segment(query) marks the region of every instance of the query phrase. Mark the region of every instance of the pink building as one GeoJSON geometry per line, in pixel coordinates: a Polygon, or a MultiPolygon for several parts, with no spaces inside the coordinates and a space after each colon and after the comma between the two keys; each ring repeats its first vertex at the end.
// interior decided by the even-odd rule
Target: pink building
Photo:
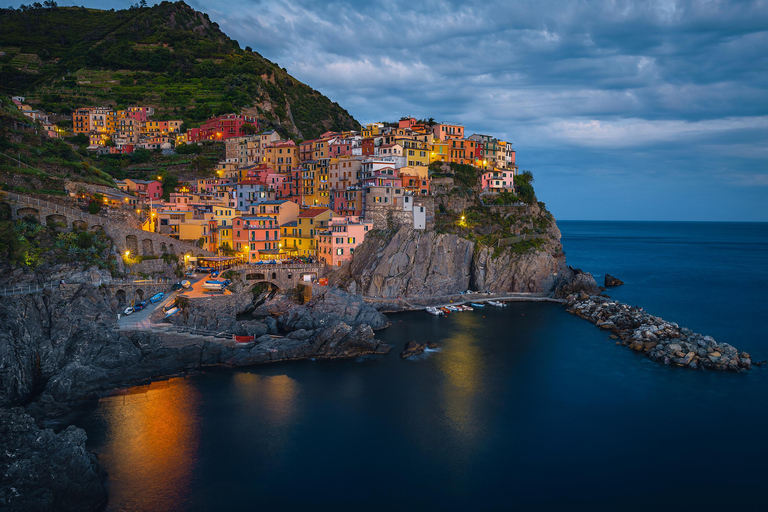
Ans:
{"type": "Polygon", "coordinates": [[[355,250],[364,240],[367,233],[373,229],[373,223],[362,220],[358,217],[351,216],[349,217],[335,217],[329,220],[328,230],[319,232],[316,236],[318,240],[318,255],[327,265],[340,266],[345,262],[352,260],[355,250]]]}
{"type": "Polygon", "coordinates": [[[329,157],[334,158],[344,155],[352,155],[353,151],[352,150],[356,147],[354,139],[348,138],[346,139],[335,139],[329,142],[329,157]]]}
{"type": "Polygon", "coordinates": [[[399,129],[411,128],[415,125],[417,124],[417,120],[412,117],[408,117],[410,118],[400,119],[398,125],[399,129]]]}
{"type": "Polygon", "coordinates": [[[482,182],[482,189],[494,192],[509,191],[514,193],[514,171],[508,170],[494,169],[496,170],[483,173],[481,178],[482,182]]]}

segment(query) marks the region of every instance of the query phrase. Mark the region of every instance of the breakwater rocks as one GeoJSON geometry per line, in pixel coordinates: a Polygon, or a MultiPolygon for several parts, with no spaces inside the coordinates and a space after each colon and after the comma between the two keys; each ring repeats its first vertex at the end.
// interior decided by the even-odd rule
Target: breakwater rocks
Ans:
{"type": "Polygon", "coordinates": [[[40,429],[32,418],[20,408],[0,409],[0,509],[11,511],[31,511],[46,510],[69,511],[86,511],[99,509],[106,503],[107,493],[104,483],[106,474],[98,463],[95,455],[85,449],[86,433],[82,430],[71,425],[57,434],[50,429],[40,429]]]}
{"type": "Polygon", "coordinates": [[[751,356],[726,343],[718,343],[711,337],[700,334],[649,314],[641,308],[633,307],[603,296],[589,296],[583,293],[569,295],[566,299],[568,307],[567,311],[591,322],[601,328],[612,332],[612,338],[617,339],[620,344],[639,352],[643,352],[653,360],[668,365],[726,371],[744,371],[750,369],[752,364],[751,356]]]}

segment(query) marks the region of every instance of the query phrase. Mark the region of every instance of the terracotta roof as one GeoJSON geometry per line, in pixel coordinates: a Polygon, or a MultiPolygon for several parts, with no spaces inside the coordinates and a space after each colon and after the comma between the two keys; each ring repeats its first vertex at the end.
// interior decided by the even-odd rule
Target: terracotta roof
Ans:
{"type": "Polygon", "coordinates": [[[316,217],[321,214],[331,210],[329,208],[321,207],[311,207],[303,212],[297,217],[302,218],[312,218],[316,217]]]}

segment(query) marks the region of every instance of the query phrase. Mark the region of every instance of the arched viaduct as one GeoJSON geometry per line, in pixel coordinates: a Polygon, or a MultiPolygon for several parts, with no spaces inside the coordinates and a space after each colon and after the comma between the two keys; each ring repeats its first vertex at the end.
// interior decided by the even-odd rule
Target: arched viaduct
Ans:
{"type": "Polygon", "coordinates": [[[214,256],[212,252],[200,248],[193,244],[155,233],[128,226],[123,222],[111,220],[103,216],[89,214],[81,211],[37,198],[7,192],[0,195],[0,207],[9,208],[13,219],[32,216],[44,225],[59,226],[64,229],[101,230],[112,239],[120,253],[127,251],[134,255],[155,256],[164,254],[204,256],[214,256]]]}

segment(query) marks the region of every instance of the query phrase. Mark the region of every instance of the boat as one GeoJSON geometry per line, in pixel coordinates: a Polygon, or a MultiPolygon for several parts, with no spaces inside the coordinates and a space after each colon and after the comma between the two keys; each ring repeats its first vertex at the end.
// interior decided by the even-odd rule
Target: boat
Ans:
{"type": "Polygon", "coordinates": [[[150,303],[153,304],[159,301],[164,297],[164,293],[163,292],[159,292],[151,297],[149,300],[150,303]]]}
{"type": "Polygon", "coordinates": [[[489,300],[488,303],[489,304],[496,307],[506,307],[506,304],[500,301],[497,301],[489,300]]]}
{"type": "Polygon", "coordinates": [[[206,290],[223,290],[224,285],[223,284],[223,283],[210,282],[206,282],[206,283],[202,285],[202,288],[206,290]]]}
{"type": "Polygon", "coordinates": [[[451,310],[445,307],[442,307],[437,309],[441,310],[445,315],[450,314],[451,310]]]}
{"type": "Polygon", "coordinates": [[[173,315],[179,311],[181,310],[179,308],[174,306],[175,307],[173,307],[167,311],[164,318],[167,318],[173,315]]]}
{"type": "Polygon", "coordinates": [[[443,311],[434,307],[426,307],[426,311],[430,314],[437,316],[441,316],[444,314],[443,311]]]}
{"type": "Polygon", "coordinates": [[[463,304],[463,309],[466,311],[474,311],[474,308],[470,306],[465,304],[464,306],[463,304]]]}
{"type": "Polygon", "coordinates": [[[473,302],[471,303],[470,303],[472,307],[477,308],[484,308],[485,306],[485,305],[481,303],[477,303],[473,302]]]}
{"type": "Polygon", "coordinates": [[[186,289],[188,289],[189,288],[191,284],[189,280],[185,280],[181,281],[181,286],[186,289]]]}
{"type": "Polygon", "coordinates": [[[124,312],[125,315],[129,315],[133,313],[134,312],[134,308],[133,307],[129,307],[125,309],[124,312]]]}

